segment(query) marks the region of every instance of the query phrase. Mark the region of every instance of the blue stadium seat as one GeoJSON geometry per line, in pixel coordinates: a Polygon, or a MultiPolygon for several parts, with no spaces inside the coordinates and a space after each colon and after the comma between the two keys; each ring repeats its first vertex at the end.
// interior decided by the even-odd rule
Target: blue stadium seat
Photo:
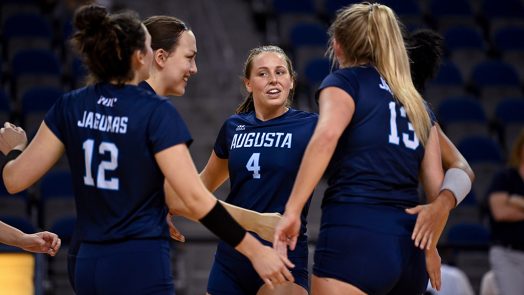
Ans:
{"type": "Polygon", "coordinates": [[[476,178],[473,184],[473,188],[478,197],[483,198],[494,175],[498,171],[504,166],[504,158],[501,146],[494,140],[489,137],[477,135],[465,138],[458,142],[457,147],[469,163],[475,173],[476,178]]]}
{"type": "Polygon", "coordinates": [[[448,235],[447,234],[450,228],[457,224],[468,223],[477,223],[481,221],[480,206],[482,199],[478,197],[474,189],[473,188],[465,198],[457,207],[453,209],[453,213],[449,215],[443,235],[444,237],[448,235]]]}
{"type": "Polygon", "coordinates": [[[500,29],[494,32],[493,40],[496,50],[501,54],[502,60],[509,64],[512,64],[519,74],[520,81],[524,82],[524,26],[509,26],[500,29]]]}
{"type": "Polygon", "coordinates": [[[485,228],[482,224],[476,223],[464,223],[460,224],[457,224],[453,226],[448,230],[447,235],[447,243],[457,246],[464,247],[481,247],[488,248],[490,241],[490,234],[487,228],[485,228]]]}
{"type": "Polygon", "coordinates": [[[316,11],[314,2],[311,0],[273,0],[272,2],[273,12],[277,14],[291,14],[296,13],[315,14],[316,11]]]}
{"type": "Polygon", "coordinates": [[[492,139],[488,137],[482,136],[471,136],[460,141],[457,146],[460,151],[464,156],[468,162],[473,163],[486,162],[490,162],[502,164],[503,160],[502,150],[498,143],[492,139]]]}
{"type": "Polygon", "coordinates": [[[437,111],[439,124],[441,124],[447,136],[454,142],[458,142],[465,137],[473,135],[489,135],[488,120],[482,105],[478,101],[471,97],[453,97],[445,100],[440,104],[437,111]]]}
{"type": "Polygon", "coordinates": [[[297,48],[303,46],[321,46],[325,48],[327,45],[328,38],[327,31],[327,27],[323,25],[316,23],[297,23],[292,29],[290,35],[291,44],[293,48],[297,48]]]}
{"type": "Polygon", "coordinates": [[[453,62],[449,61],[445,61],[441,66],[435,78],[430,82],[434,84],[447,85],[462,86],[464,80],[462,75],[458,68],[453,62]]]}
{"type": "Polygon", "coordinates": [[[489,60],[475,66],[472,72],[471,80],[477,88],[480,94],[482,104],[490,117],[492,116],[498,102],[505,97],[512,96],[522,96],[522,89],[518,75],[514,67],[510,64],[496,60],[489,60]]]}
{"type": "Polygon", "coordinates": [[[272,0],[272,10],[274,18],[276,22],[277,31],[276,33],[279,39],[279,43],[284,47],[289,46],[290,41],[289,38],[291,29],[298,23],[303,22],[320,22],[317,18],[315,4],[313,0],[272,0]]]}
{"type": "Polygon", "coordinates": [[[62,87],[62,75],[61,64],[57,56],[52,51],[40,49],[29,49],[18,52],[13,58],[11,64],[12,78],[12,93],[17,101],[29,88],[37,86],[52,86],[60,88],[62,87]]]}
{"type": "Polygon", "coordinates": [[[316,23],[297,23],[292,29],[290,35],[290,44],[294,59],[294,64],[300,77],[304,72],[306,62],[314,58],[319,58],[323,57],[328,44],[327,26],[316,23]]]}
{"type": "Polygon", "coordinates": [[[509,50],[524,50],[524,28],[520,27],[513,26],[509,26],[500,29],[494,32],[494,42],[497,49],[503,53],[509,50]]]}
{"type": "Polygon", "coordinates": [[[460,223],[450,226],[447,232],[446,239],[447,245],[453,250],[448,262],[463,270],[468,276],[468,277],[475,289],[477,289],[483,276],[490,268],[489,259],[487,253],[490,241],[490,231],[480,223],[460,223]]]}
{"type": "Polygon", "coordinates": [[[305,98],[310,111],[318,111],[318,106],[315,100],[315,93],[318,87],[322,81],[331,71],[331,61],[326,58],[314,58],[305,62],[305,67],[303,77],[299,77],[299,81],[303,84],[306,97],[305,98]]]}
{"type": "Polygon", "coordinates": [[[21,101],[21,106],[22,124],[25,129],[28,136],[31,136],[39,127],[43,120],[46,113],[54,103],[64,92],[59,88],[47,86],[38,86],[28,89],[23,95],[21,101]]]}
{"type": "Polygon", "coordinates": [[[470,27],[458,26],[454,26],[448,28],[443,34],[445,42],[445,49],[450,58],[460,69],[463,76],[465,77],[469,76],[473,66],[485,60],[487,48],[486,43],[479,29],[470,27]]]}
{"type": "Polygon", "coordinates": [[[12,16],[17,14],[24,13],[31,13],[36,14],[40,13],[40,5],[39,0],[1,0],[0,11],[0,20],[3,25],[7,19],[12,16]]]}
{"type": "Polygon", "coordinates": [[[335,16],[337,11],[342,8],[356,3],[360,3],[362,1],[354,0],[325,0],[324,2],[323,9],[325,14],[329,20],[333,20],[335,16]]]}
{"type": "Polygon", "coordinates": [[[458,122],[463,121],[468,121],[479,122],[483,124],[487,122],[487,118],[481,104],[476,100],[472,97],[452,97],[454,98],[449,98],[442,102],[438,110],[438,115],[439,121],[443,124],[458,122]]]}
{"type": "Polygon", "coordinates": [[[324,78],[330,73],[331,69],[331,61],[326,58],[315,58],[317,59],[310,60],[307,64],[305,70],[305,77],[308,82],[313,86],[317,88],[324,78]]]}
{"type": "Polygon", "coordinates": [[[489,86],[496,86],[500,85],[507,86],[519,86],[519,79],[514,67],[506,63],[494,60],[490,60],[477,65],[474,70],[472,74],[472,79],[475,84],[480,87],[489,86]]]}
{"type": "Polygon", "coordinates": [[[28,191],[23,191],[13,195],[7,192],[4,185],[3,180],[0,179],[0,216],[5,215],[10,215],[15,217],[28,218],[30,217],[30,212],[31,206],[27,192],[28,191]]]}
{"type": "Polygon", "coordinates": [[[6,19],[3,28],[3,36],[6,46],[5,47],[6,52],[4,53],[9,61],[18,51],[28,48],[40,48],[50,50],[52,45],[53,36],[52,32],[52,28],[49,22],[42,16],[36,13],[19,13],[13,15],[6,19]]]}
{"type": "Polygon", "coordinates": [[[512,146],[519,133],[524,129],[524,96],[519,98],[506,98],[498,103],[495,112],[495,117],[496,121],[500,124],[502,135],[501,133],[501,137],[507,150],[511,149],[512,146]]]}
{"type": "Polygon", "coordinates": [[[43,177],[40,183],[39,188],[40,203],[39,206],[39,221],[43,228],[50,228],[56,221],[64,217],[76,216],[75,200],[72,183],[72,177],[70,172],[65,170],[52,170],[43,177]]]}
{"type": "Polygon", "coordinates": [[[445,98],[453,96],[460,96],[465,95],[464,84],[464,80],[462,74],[456,64],[449,60],[445,60],[441,66],[434,79],[431,80],[427,85],[426,90],[424,94],[425,98],[433,105],[438,106],[445,98]]]}
{"type": "Polygon", "coordinates": [[[469,1],[465,0],[430,0],[428,12],[440,30],[444,30],[450,26],[459,25],[473,27],[476,25],[475,22],[473,10],[471,6],[469,1]]]}
{"type": "Polygon", "coordinates": [[[483,0],[481,9],[481,13],[483,17],[486,21],[488,25],[491,32],[495,31],[501,27],[513,24],[524,25],[524,6],[521,0],[506,0],[502,3],[497,0],[483,0]]]}
{"type": "Polygon", "coordinates": [[[380,2],[390,7],[399,17],[403,19],[410,18],[420,18],[423,13],[422,12],[419,2],[414,0],[385,0],[380,2]]]}

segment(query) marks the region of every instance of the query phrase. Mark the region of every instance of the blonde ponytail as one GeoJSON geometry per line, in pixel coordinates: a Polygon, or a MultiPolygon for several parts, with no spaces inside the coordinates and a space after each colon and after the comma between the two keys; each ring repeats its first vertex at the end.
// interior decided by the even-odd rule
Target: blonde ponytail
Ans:
{"type": "MultiPolygon", "coordinates": [[[[431,126],[430,118],[424,101],[414,86],[411,76],[409,62],[398,19],[392,10],[386,5],[365,3],[359,4],[354,4],[339,11],[335,20],[328,31],[332,40],[336,40],[342,48],[344,56],[344,63],[350,66],[367,63],[373,64],[388,84],[395,97],[403,106],[415,130],[416,135],[423,144],[427,142],[431,126]]],[[[334,59],[334,51],[332,42],[327,53],[334,59]]]]}

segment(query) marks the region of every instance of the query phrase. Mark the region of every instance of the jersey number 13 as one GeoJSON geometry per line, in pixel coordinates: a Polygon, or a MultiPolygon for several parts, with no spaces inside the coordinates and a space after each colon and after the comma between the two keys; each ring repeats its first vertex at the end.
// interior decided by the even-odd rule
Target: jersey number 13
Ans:
{"type": "MultiPolygon", "coordinates": [[[[390,126],[389,143],[399,145],[400,139],[398,133],[397,123],[396,119],[397,115],[396,108],[396,102],[389,102],[390,116],[390,126]]],[[[402,141],[405,147],[415,150],[419,145],[419,140],[416,135],[414,131],[413,125],[407,120],[409,131],[412,131],[411,134],[406,133],[402,133],[402,141]],[[412,138],[411,140],[410,135],[412,138]]],[[[400,113],[401,117],[406,118],[406,113],[404,108],[400,106],[400,113]]]]}

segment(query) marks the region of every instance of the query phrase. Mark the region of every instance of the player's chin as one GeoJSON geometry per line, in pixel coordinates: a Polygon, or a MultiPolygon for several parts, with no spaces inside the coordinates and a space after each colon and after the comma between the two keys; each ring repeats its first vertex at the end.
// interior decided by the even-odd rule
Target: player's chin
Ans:
{"type": "Polygon", "coordinates": [[[176,96],[183,96],[185,93],[185,87],[180,87],[176,89],[171,93],[171,95],[176,96]]]}

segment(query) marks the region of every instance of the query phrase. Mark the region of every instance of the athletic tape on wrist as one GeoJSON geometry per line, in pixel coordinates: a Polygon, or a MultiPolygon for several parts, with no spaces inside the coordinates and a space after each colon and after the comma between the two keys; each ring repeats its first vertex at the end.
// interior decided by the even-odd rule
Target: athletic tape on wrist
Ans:
{"type": "Polygon", "coordinates": [[[446,171],[442,186],[441,191],[446,189],[452,192],[456,200],[457,207],[459,203],[462,202],[471,189],[472,184],[470,179],[466,172],[458,168],[451,168],[446,171]]]}
{"type": "Polygon", "coordinates": [[[202,224],[218,237],[233,247],[236,247],[243,239],[247,232],[244,228],[239,225],[227,211],[220,202],[217,201],[215,205],[203,218],[198,221],[202,224]]]}

